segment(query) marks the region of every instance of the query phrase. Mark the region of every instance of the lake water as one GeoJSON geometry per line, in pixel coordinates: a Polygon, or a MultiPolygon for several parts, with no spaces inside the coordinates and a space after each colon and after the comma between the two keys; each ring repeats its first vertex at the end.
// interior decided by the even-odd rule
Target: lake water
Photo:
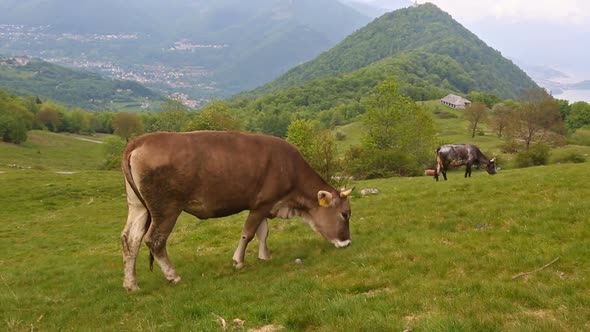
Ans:
{"type": "MultiPolygon", "coordinates": [[[[590,79],[590,73],[586,71],[571,71],[565,70],[562,68],[559,70],[567,74],[567,77],[562,77],[552,78],[551,80],[556,82],[568,84],[578,83],[579,82],[590,79]]],[[[590,90],[565,90],[560,94],[555,94],[553,95],[555,98],[568,100],[572,103],[579,101],[584,101],[590,103],[590,90]]]]}
{"type": "Polygon", "coordinates": [[[558,99],[564,99],[570,101],[570,103],[573,103],[579,101],[584,101],[590,103],[590,90],[564,90],[563,93],[559,94],[555,94],[552,96],[558,99]]]}

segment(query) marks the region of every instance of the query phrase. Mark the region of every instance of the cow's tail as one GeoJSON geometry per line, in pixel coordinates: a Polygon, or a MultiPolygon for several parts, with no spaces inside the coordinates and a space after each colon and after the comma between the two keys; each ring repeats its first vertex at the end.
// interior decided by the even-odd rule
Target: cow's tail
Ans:
{"type": "MultiPolygon", "coordinates": [[[[140,201],[144,206],[148,212],[147,220],[145,229],[146,233],[151,224],[152,219],[151,216],[150,211],[147,207],[147,205],[140,192],[136,184],[132,174],[131,167],[131,157],[135,147],[133,143],[129,143],[123,154],[122,159],[121,166],[125,179],[133,191],[140,201]]],[[[150,271],[153,271],[153,266],[154,258],[150,248],[149,264],[150,271]]]]}

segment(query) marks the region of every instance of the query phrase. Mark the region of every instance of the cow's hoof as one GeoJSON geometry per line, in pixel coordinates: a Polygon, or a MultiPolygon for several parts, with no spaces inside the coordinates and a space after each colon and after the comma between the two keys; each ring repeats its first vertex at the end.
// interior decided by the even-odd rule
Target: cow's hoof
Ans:
{"type": "Polygon", "coordinates": [[[140,288],[136,285],[138,284],[124,283],[123,286],[127,291],[131,292],[135,292],[140,290],[140,288]]]}
{"type": "Polygon", "coordinates": [[[271,258],[271,256],[267,253],[263,254],[259,254],[258,257],[261,260],[270,260],[271,258]]]}
{"type": "Polygon", "coordinates": [[[181,281],[181,277],[179,276],[177,276],[171,279],[168,279],[168,281],[172,284],[177,284],[181,281]]]}
{"type": "Polygon", "coordinates": [[[234,268],[240,270],[238,269],[242,269],[244,267],[244,263],[242,262],[238,262],[234,260],[233,263],[234,268]]]}

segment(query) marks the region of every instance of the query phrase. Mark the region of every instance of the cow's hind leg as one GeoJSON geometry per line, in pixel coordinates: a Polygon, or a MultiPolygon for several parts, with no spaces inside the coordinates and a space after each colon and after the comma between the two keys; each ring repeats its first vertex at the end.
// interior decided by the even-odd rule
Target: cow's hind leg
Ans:
{"type": "MultiPolygon", "coordinates": [[[[233,256],[233,264],[235,268],[239,269],[243,267],[245,254],[246,249],[248,244],[252,239],[257,231],[260,225],[265,218],[259,213],[250,212],[247,218],[244,226],[242,232],[238,246],[233,256]]],[[[264,237],[264,243],[266,240],[264,237]]]]}
{"type": "Polygon", "coordinates": [[[166,245],[167,240],[172,230],[181,211],[181,210],[176,211],[163,214],[156,214],[152,215],[152,221],[147,233],[145,241],[151,252],[156,262],[160,267],[166,278],[170,282],[176,284],[181,280],[174,267],[170,261],[167,254],[166,245]]]}
{"type": "Polygon", "coordinates": [[[127,183],[128,216],[126,225],[121,235],[122,249],[124,265],[124,280],[123,287],[130,291],[134,291],[139,289],[136,280],[136,259],[138,255],[142,239],[147,231],[147,225],[149,221],[149,214],[147,209],[141,202],[127,183]]]}
{"type": "Polygon", "coordinates": [[[258,238],[259,244],[259,251],[258,258],[262,260],[269,260],[270,256],[269,251],[267,245],[267,239],[269,231],[268,227],[268,223],[267,219],[264,219],[259,225],[256,232],[256,237],[258,238]]]}

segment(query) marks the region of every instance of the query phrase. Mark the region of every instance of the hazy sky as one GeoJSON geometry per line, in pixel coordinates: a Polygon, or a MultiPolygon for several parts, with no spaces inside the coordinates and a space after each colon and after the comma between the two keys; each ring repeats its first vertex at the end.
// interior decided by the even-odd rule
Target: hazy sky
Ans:
{"type": "MultiPolygon", "coordinates": [[[[569,25],[574,25],[580,28],[590,30],[590,1],[584,0],[429,0],[428,2],[434,3],[442,9],[448,12],[453,16],[466,23],[491,18],[515,22],[526,21],[541,21],[569,25]]],[[[423,3],[427,1],[422,0],[418,3],[423,3]]]]}
{"type": "MultiPolygon", "coordinates": [[[[534,21],[541,21],[555,24],[556,23],[567,25],[573,24],[580,28],[590,31],[590,1],[586,0],[417,0],[418,3],[430,2],[435,4],[440,8],[452,15],[454,18],[463,23],[469,23],[487,19],[493,19],[506,20],[511,22],[534,21]]],[[[372,2],[376,0],[355,0],[361,2],[372,2]]],[[[386,1],[380,0],[379,2],[383,3],[386,1]]]]}

